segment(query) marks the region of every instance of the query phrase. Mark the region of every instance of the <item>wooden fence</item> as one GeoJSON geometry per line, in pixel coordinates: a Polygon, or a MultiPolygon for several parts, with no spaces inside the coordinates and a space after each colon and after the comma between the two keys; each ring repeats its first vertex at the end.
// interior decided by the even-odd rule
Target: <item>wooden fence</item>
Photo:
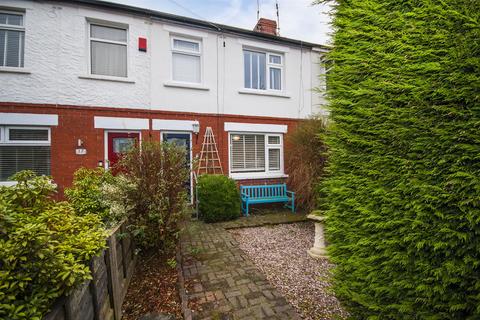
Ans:
{"type": "Polygon", "coordinates": [[[108,248],[102,252],[100,256],[94,258],[90,263],[90,268],[93,279],[84,283],[76,288],[67,296],[60,298],[53,307],[51,312],[44,317],[44,320],[120,320],[122,316],[121,307],[127,291],[130,280],[133,274],[136,260],[134,244],[129,233],[126,232],[126,224],[124,221],[112,230],[107,240],[108,248]]]}

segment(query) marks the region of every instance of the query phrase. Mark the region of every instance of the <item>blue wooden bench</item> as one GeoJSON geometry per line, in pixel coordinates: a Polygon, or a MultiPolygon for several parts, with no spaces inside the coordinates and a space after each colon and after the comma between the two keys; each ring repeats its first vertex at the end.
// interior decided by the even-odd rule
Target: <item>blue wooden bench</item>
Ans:
{"type": "Polygon", "coordinates": [[[240,186],[240,191],[242,203],[242,210],[245,216],[249,216],[249,205],[253,204],[268,203],[273,203],[284,202],[285,206],[291,209],[294,214],[295,212],[295,193],[287,190],[286,184],[277,184],[275,185],[260,185],[244,186],[240,186]]]}

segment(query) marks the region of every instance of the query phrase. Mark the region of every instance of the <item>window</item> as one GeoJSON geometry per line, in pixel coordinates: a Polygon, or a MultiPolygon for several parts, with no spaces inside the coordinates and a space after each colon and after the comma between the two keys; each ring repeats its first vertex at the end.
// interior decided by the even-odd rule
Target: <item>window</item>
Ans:
{"type": "Polygon", "coordinates": [[[99,75],[121,77],[127,77],[127,28],[114,27],[94,24],[89,24],[90,46],[90,72],[94,75],[99,75]]]}
{"type": "Polygon", "coordinates": [[[273,90],[282,91],[282,86],[283,60],[283,56],[278,54],[259,52],[248,50],[244,50],[244,87],[250,89],[267,90],[267,83],[268,85],[268,90],[273,90]]]}
{"type": "Polygon", "coordinates": [[[24,67],[24,47],[25,39],[24,16],[22,13],[6,12],[0,10],[0,67],[24,67]]]}
{"type": "Polygon", "coordinates": [[[178,38],[172,38],[172,79],[176,81],[192,83],[201,83],[201,42],[193,40],[178,38]]]}
{"type": "Polygon", "coordinates": [[[271,173],[282,173],[283,164],[282,163],[282,153],[283,149],[282,144],[282,135],[259,134],[231,133],[230,136],[230,173],[252,173],[256,172],[271,173]]]}
{"type": "Polygon", "coordinates": [[[51,152],[50,145],[50,129],[43,127],[16,127],[0,126],[0,182],[7,182],[12,175],[22,170],[31,170],[40,175],[50,175],[51,152]]]}
{"type": "Polygon", "coordinates": [[[272,90],[282,90],[282,56],[278,55],[269,54],[269,62],[268,66],[269,72],[269,88],[272,90]]]}

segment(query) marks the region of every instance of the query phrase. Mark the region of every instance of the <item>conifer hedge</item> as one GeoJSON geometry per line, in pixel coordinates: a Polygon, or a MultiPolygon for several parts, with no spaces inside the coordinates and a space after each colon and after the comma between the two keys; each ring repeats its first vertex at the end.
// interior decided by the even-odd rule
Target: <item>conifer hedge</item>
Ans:
{"type": "Polygon", "coordinates": [[[331,259],[337,266],[334,279],[334,290],[356,319],[480,319],[480,23],[480,0],[336,0],[334,46],[328,58],[333,64],[328,80],[332,125],[327,140],[331,153],[327,177],[322,186],[322,202],[327,216],[327,229],[331,259]]]}

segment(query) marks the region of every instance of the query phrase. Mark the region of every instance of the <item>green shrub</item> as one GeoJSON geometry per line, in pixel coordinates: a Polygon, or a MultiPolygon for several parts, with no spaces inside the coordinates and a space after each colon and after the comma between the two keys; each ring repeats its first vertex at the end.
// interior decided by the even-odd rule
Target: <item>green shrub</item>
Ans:
{"type": "Polygon", "coordinates": [[[112,227],[132,214],[135,207],[134,203],[128,197],[128,195],[135,194],[137,186],[136,182],[127,177],[123,174],[119,174],[112,179],[102,185],[102,195],[104,204],[109,207],[108,220],[107,224],[112,227]]]}
{"type": "Polygon", "coordinates": [[[240,195],[234,180],[223,175],[203,175],[199,177],[197,186],[198,191],[200,218],[206,222],[215,222],[231,220],[240,216],[240,195]]]}
{"type": "Polygon", "coordinates": [[[80,168],[75,173],[72,187],[65,189],[65,195],[67,199],[71,204],[79,215],[92,214],[97,214],[106,222],[110,222],[109,212],[110,210],[109,205],[105,202],[102,190],[103,186],[108,183],[113,184],[114,178],[110,171],[107,171],[102,168],[89,169],[87,168],[80,168]]]}
{"type": "Polygon", "coordinates": [[[114,211],[127,210],[130,224],[129,228],[135,237],[137,245],[143,249],[158,249],[168,252],[175,248],[178,237],[179,223],[186,211],[187,197],[185,183],[189,178],[189,170],[186,163],[185,149],[168,143],[160,143],[153,141],[144,141],[140,147],[135,147],[122,158],[119,168],[124,176],[116,186],[112,186],[108,197],[114,211]]]}
{"type": "Polygon", "coordinates": [[[322,138],[326,130],[326,120],[319,117],[309,119],[302,121],[294,131],[287,136],[286,143],[286,165],[287,171],[289,175],[288,180],[288,184],[295,193],[295,206],[310,211],[317,207],[318,185],[324,173],[324,169],[327,159],[327,148],[322,138]]]}
{"type": "Polygon", "coordinates": [[[70,289],[91,277],[88,265],[89,260],[105,246],[106,233],[98,216],[90,214],[77,216],[73,208],[66,202],[55,202],[49,198],[55,187],[48,178],[35,176],[33,172],[24,171],[12,177],[19,183],[12,187],[0,187],[0,319],[42,319],[55,300],[70,289]]]}
{"type": "Polygon", "coordinates": [[[416,1],[380,0],[338,0],[336,6],[334,46],[328,57],[333,63],[327,80],[333,125],[327,142],[331,151],[328,165],[329,177],[323,184],[325,209],[328,221],[327,228],[331,259],[337,266],[334,285],[336,293],[357,319],[480,319],[480,313],[480,31],[480,1],[470,0],[416,1]]]}

